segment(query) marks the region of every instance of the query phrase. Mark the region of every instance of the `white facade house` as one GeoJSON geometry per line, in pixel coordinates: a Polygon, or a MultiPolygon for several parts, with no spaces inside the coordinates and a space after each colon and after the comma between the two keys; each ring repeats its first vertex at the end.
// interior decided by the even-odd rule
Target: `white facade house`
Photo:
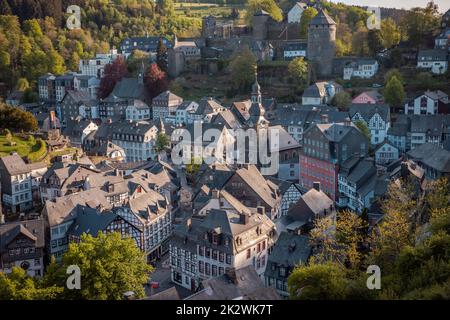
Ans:
{"type": "Polygon", "coordinates": [[[367,126],[370,131],[371,135],[371,144],[376,145],[382,142],[386,139],[388,130],[390,126],[390,109],[388,105],[382,104],[352,104],[349,111],[352,122],[355,123],[361,120],[367,126]]]}
{"type": "Polygon", "coordinates": [[[195,42],[196,41],[178,41],[178,39],[175,35],[174,42],[174,46],[173,48],[175,51],[183,53],[183,54],[186,59],[199,58],[201,54],[200,48],[199,48],[195,42]]]}
{"type": "Polygon", "coordinates": [[[272,247],[275,235],[275,225],[267,216],[257,213],[237,213],[226,210],[216,210],[212,209],[204,219],[193,218],[185,220],[185,224],[174,230],[174,236],[170,244],[171,280],[176,283],[194,292],[202,281],[222,275],[230,268],[237,269],[247,266],[252,265],[262,280],[268,258],[268,250],[272,247]]]}
{"type": "Polygon", "coordinates": [[[124,150],[127,162],[143,161],[156,158],[155,144],[159,130],[154,124],[143,121],[144,122],[125,121],[112,132],[112,142],[124,150]]]}
{"type": "Polygon", "coordinates": [[[431,50],[423,50],[419,51],[417,64],[417,68],[430,70],[434,74],[444,74],[448,69],[448,53],[446,50],[436,49],[431,50]]]}
{"type": "Polygon", "coordinates": [[[109,53],[105,54],[96,54],[96,57],[91,59],[81,59],[79,63],[79,73],[82,75],[92,76],[101,79],[103,76],[105,66],[115,60],[118,56],[117,50],[113,49],[109,53]]]}
{"type": "Polygon", "coordinates": [[[300,2],[298,2],[294,4],[294,5],[289,11],[287,16],[288,18],[288,23],[300,23],[302,15],[305,9],[308,7],[307,4],[300,2]]]}
{"type": "Polygon", "coordinates": [[[422,115],[431,114],[431,115],[439,113],[439,105],[443,104],[447,105],[449,102],[449,98],[447,94],[439,90],[437,91],[427,91],[423,94],[417,97],[411,101],[405,104],[405,114],[409,114],[422,115]]]}
{"type": "Polygon", "coordinates": [[[125,114],[126,114],[126,120],[130,120],[137,121],[146,120],[150,119],[150,107],[144,102],[140,100],[135,99],[131,105],[127,106],[125,114]]]}
{"type": "Polygon", "coordinates": [[[176,111],[179,105],[182,105],[183,99],[169,91],[163,92],[152,100],[152,108],[153,120],[157,121],[161,120],[165,122],[174,123],[176,118],[176,111]]]}
{"type": "Polygon", "coordinates": [[[398,148],[386,141],[379,145],[379,146],[375,151],[375,160],[377,164],[388,164],[398,159],[399,159],[399,152],[398,148]]]}
{"type": "Polygon", "coordinates": [[[331,103],[332,100],[335,95],[343,90],[343,87],[334,81],[328,82],[317,82],[306,89],[305,90],[302,97],[302,105],[318,105],[331,103]]]}
{"type": "Polygon", "coordinates": [[[296,42],[294,43],[289,43],[284,47],[283,52],[283,56],[285,60],[289,60],[293,59],[297,57],[306,57],[307,42],[296,42]]]}
{"type": "Polygon", "coordinates": [[[188,114],[192,113],[196,111],[199,105],[196,102],[192,101],[188,101],[184,102],[177,108],[176,113],[175,124],[178,125],[187,124],[188,122],[188,114]]]}
{"type": "Polygon", "coordinates": [[[338,185],[339,195],[337,203],[339,207],[345,207],[355,212],[360,213],[366,208],[370,207],[374,194],[376,174],[376,168],[371,159],[366,159],[356,156],[349,159],[343,163],[338,176],[338,185]]]}
{"type": "Polygon", "coordinates": [[[357,78],[368,79],[374,77],[378,71],[379,65],[377,61],[373,59],[359,59],[350,63],[344,67],[344,71],[343,78],[345,80],[349,80],[355,77],[357,78]]]}
{"type": "Polygon", "coordinates": [[[13,154],[1,158],[0,163],[0,173],[2,193],[2,203],[4,208],[16,213],[27,211],[32,207],[32,182],[31,171],[28,166],[18,154],[13,154]]]}

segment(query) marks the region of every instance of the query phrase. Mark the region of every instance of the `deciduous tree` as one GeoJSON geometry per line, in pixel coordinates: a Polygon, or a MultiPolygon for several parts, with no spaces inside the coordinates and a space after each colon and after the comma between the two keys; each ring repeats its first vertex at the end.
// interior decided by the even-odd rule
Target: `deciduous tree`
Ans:
{"type": "Polygon", "coordinates": [[[98,97],[102,99],[106,98],[113,90],[115,85],[127,74],[127,66],[125,61],[123,57],[119,56],[111,63],[106,65],[104,71],[104,75],[100,82],[100,85],[98,91],[98,97]]]}
{"type": "Polygon", "coordinates": [[[156,63],[154,63],[150,65],[150,66],[145,78],[145,83],[150,94],[151,98],[153,98],[157,96],[168,89],[168,82],[167,77],[165,72],[161,71],[156,63]]]}

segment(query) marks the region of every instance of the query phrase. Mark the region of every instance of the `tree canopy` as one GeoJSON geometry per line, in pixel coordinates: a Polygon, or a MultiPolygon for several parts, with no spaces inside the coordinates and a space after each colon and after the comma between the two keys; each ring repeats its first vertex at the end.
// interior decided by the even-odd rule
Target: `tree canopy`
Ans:
{"type": "Polygon", "coordinates": [[[235,54],[231,61],[230,65],[231,79],[231,84],[234,89],[240,92],[244,92],[248,90],[248,89],[255,80],[254,73],[256,65],[256,58],[249,48],[246,46],[235,54]]]}
{"type": "Polygon", "coordinates": [[[61,298],[71,299],[119,300],[123,298],[123,294],[128,291],[133,291],[137,297],[143,297],[145,293],[143,285],[148,282],[150,274],[153,270],[151,266],[147,264],[145,256],[137,247],[135,241],[131,238],[126,238],[122,239],[120,234],[115,232],[104,234],[101,231],[96,238],[90,235],[83,234],[80,243],[71,243],[68,250],[63,256],[61,265],[52,261],[46,273],[45,281],[48,286],[53,285],[65,287],[61,298]],[[69,265],[75,265],[79,267],[81,272],[81,290],[71,290],[67,289],[66,285],[67,276],[66,271],[69,265]]]}
{"type": "Polygon", "coordinates": [[[262,10],[266,12],[276,21],[282,21],[283,17],[282,11],[274,0],[249,0],[247,4],[246,13],[246,21],[250,24],[252,23],[253,17],[258,10],[262,10]]]}

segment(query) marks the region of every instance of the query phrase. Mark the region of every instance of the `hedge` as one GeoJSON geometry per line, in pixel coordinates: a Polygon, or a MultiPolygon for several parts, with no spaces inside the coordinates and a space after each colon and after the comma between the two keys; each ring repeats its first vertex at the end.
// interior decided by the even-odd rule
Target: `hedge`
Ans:
{"type": "Polygon", "coordinates": [[[39,161],[43,159],[47,153],[46,143],[41,139],[40,138],[36,140],[36,144],[38,145],[38,150],[33,152],[29,153],[27,157],[29,161],[34,162],[35,162],[39,161]]]}

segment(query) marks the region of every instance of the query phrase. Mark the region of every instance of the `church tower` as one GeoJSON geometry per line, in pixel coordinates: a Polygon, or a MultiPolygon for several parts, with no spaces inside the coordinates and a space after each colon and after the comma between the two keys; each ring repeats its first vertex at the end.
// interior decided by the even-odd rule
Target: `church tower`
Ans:
{"type": "Polygon", "coordinates": [[[251,105],[249,111],[250,118],[249,121],[251,126],[257,126],[263,124],[267,122],[264,117],[265,113],[265,110],[262,104],[261,88],[258,82],[257,77],[258,77],[257,72],[257,68],[255,65],[255,81],[252,86],[251,101],[251,105]]]}
{"type": "Polygon", "coordinates": [[[313,18],[308,26],[308,38],[307,57],[309,61],[312,61],[318,75],[324,77],[330,76],[332,74],[333,62],[336,52],[336,23],[332,18],[321,9],[320,9],[317,15],[313,18]]]}

